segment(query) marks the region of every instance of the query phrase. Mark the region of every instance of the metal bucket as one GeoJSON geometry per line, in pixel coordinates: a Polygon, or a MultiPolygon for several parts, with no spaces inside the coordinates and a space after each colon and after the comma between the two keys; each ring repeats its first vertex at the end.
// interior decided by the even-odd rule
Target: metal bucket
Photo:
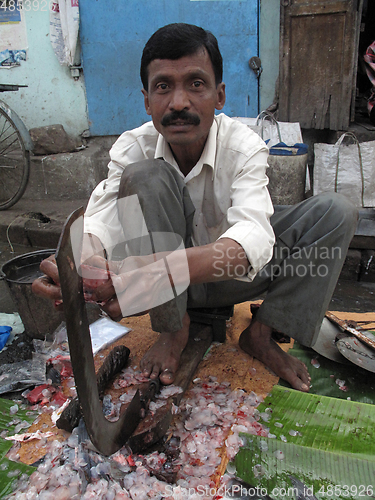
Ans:
{"type": "Polygon", "coordinates": [[[26,334],[32,338],[43,339],[52,334],[64,319],[63,313],[56,311],[51,301],[35,295],[32,291],[31,286],[34,280],[43,274],[39,268],[41,261],[55,253],[55,249],[46,249],[24,254],[8,261],[2,267],[2,275],[9,287],[10,293],[17,308],[24,325],[26,334]]]}
{"type": "Polygon", "coordinates": [[[308,145],[300,143],[290,147],[282,143],[271,146],[268,161],[269,167],[266,174],[269,178],[269,183],[268,188],[274,205],[293,205],[302,201],[305,199],[305,190],[308,150],[308,145]]]}
{"type": "Polygon", "coordinates": [[[269,167],[267,170],[267,175],[269,178],[269,183],[268,188],[274,205],[293,205],[305,200],[306,169],[307,171],[307,154],[303,155],[293,156],[269,155],[268,160],[269,167]]]}

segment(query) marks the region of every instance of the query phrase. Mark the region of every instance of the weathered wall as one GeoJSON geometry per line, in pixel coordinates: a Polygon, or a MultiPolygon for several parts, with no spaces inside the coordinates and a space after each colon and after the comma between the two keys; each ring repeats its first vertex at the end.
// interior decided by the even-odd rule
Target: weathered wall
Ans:
{"type": "Polygon", "coordinates": [[[56,124],[62,124],[69,135],[76,137],[88,128],[88,123],[84,81],[82,77],[77,81],[72,78],[69,69],[60,65],[53,51],[49,38],[49,12],[41,10],[41,3],[36,2],[34,6],[39,8],[25,13],[26,19],[28,42],[28,61],[23,61],[19,67],[8,69],[0,69],[0,82],[11,84],[26,84],[29,88],[21,89],[17,92],[9,92],[0,94],[0,98],[6,101],[22,119],[29,129],[42,126],[56,124]]]}
{"type": "Polygon", "coordinates": [[[260,45],[259,50],[263,68],[263,72],[260,78],[260,110],[264,110],[273,103],[275,91],[275,85],[279,71],[279,50],[280,28],[280,0],[260,0],[260,45]]]}

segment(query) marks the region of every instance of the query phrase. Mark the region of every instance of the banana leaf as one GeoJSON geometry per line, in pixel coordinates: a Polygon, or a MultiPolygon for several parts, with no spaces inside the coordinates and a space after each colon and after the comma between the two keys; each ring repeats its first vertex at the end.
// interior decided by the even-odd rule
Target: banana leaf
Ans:
{"type": "MultiPolygon", "coordinates": [[[[310,389],[310,393],[328,396],[371,404],[375,404],[375,374],[365,370],[351,363],[345,365],[328,359],[314,351],[313,349],[307,348],[295,342],[293,348],[289,350],[289,354],[293,355],[305,363],[309,371],[312,386],[310,389]]],[[[280,380],[279,384],[285,386],[289,387],[289,383],[280,380]]]]}
{"type": "MultiPolygon", "coordinates": [[[[282,495],[275,488],[294,488],[291,476],[301,481],[308,487],[312,487],[317,498],[360,498],[375,495],[374,479],[375,471],[375,406],[367,404],[300,392],[279,386],[275,386],[270,394],[258,408],[260,421],[269,428],[269,438],[264,438],[243,434],[247,445],[240,450],[235,459],[237,475],[248,483],[266,488],[272,499],[285,498],[285,490],[282,495]]],[[[299,497],[291,493],[290,499],[299,497]]]]}
{"type": "Polygon", "coordinates": [[[246,447],[241,448],[235,459],[235,464],[238,476],[249,484],[265,492],[273,499],[277,500],[294,499],[298,500],[315,498],[322,499],[335,499],[339,500],[372,498],[375,493],[374,479],[375,475],[375,462],[353,458],[341,453],[328,452],[284,442],[273,439],[261,438],[257,436],[246,436],[246,447]],[[298,483],[302,486],[297,488],[298,483]]]}
{"type": "MultiPolygon", "coordinates": [[[[12,492],[15,484],[20,477],[24,474],[29,475],[36,470],[36,468],[19,462],[12,461],[6,458],[6,455],[13,445],[13,442],[0,438],[0,499],[12,492]]],[[[20,409],[15,415],[10,415],[10,407],[14,405],[14,402],[6,399],[0,398],[0,431],[7,430],[9,435],[13,435],[16,424],[9,425],[15,418],[24,420],[31,424],[37,416],[37,412],[36,411],[33,416],[29,410],[20,409]]],[[[23,430],[22,432],[27,432],[27,430],[23,430]]]]}

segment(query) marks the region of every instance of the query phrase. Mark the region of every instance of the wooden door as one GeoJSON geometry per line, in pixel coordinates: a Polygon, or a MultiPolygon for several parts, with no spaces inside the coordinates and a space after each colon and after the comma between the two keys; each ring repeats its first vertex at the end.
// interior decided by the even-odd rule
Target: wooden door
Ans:
{"type": "Polygon", "coordinates": [[[358,42],[359,13],[357,0],[281,0],[281,25],[279,99],[279,117],[280,121],[300,122],[302,128],[347,130],[350,120],[352,96],[355,83],[358,42]]]}

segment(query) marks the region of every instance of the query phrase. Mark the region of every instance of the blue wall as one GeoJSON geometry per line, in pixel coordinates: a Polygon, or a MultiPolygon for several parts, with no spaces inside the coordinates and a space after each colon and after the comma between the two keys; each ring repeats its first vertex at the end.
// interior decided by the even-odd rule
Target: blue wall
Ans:
{"type": "Polygon", "coordinates": [[[186,22],[200,25],[212,31],[218,39],[224,60],[224,80],[227,86],[227,103],[223,111],[232,116],[256,116],[258,112],[258,82],[255,75],[249,67],[248,62],[251,57],[258,54],[258,0],[129,0],[123,1],[93,0],[80,0],[82,57],[86,84],[90,130],[93,135],[107,135],[118,134],[127,129],[138,126],[149,119],[144,109],[139,72],[139,67],[142,50],[146,41],[159,27],[172,22],[186,22]]]}

